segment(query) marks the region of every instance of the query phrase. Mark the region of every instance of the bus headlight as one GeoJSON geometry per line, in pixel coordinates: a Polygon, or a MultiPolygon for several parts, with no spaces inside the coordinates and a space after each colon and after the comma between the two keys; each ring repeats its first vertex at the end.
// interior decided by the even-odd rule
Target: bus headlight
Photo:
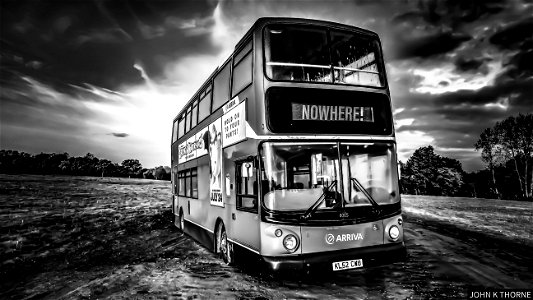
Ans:
{"type": "Polygon", "coordinates": [[[286,235],[283,240],[283,245],[287,251],[292,252],[294,252],[298,247],[298,243],[299,245],[298,239],[295,235],[291,234],[286,235]]]}
{"type": "Polygon", "coordinates": [[[389,235],[392,240],[397,240],[400,234],[400,230],[399,229],[396,225],[392,225],[389,229],[389,235]]]}

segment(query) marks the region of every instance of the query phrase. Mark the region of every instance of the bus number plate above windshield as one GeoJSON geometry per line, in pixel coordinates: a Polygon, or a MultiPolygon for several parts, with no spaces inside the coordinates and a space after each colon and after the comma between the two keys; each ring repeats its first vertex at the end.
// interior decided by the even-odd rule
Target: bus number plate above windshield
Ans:
{"type": "Polygon", "coordinates": [[[335,262],[332,263],[333,269],[333,271],[337,271],[351,269],[359,268],[363,267],[363,263],[362,259],[358,259],[354,260],[351,260],[335,262]]]}

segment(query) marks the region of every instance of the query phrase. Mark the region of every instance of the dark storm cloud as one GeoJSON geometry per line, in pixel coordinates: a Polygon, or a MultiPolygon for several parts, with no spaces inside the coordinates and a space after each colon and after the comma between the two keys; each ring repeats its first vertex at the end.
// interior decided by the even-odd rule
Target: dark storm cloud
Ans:
{"type": "Polygon", "coordinates": [[[418,37],[404,38],[396,41],[397,46],[395,52],[392,57],[394,59],[403,59],[413,57],[419,57],[423,58],[445,53],[447,53],[455,49],[464,42],[472,38],[468,35],[463,33],[447,32],[440,32],[426,36],[418,37]]]}
{"type": "Polygon", "coordinates": [[[80,101],[72,101],[72,96],[58,92],[38,82],[28,79],[15,82],[9,86],[3,86],[0,90],[0,111],[2,146],[33,152],[44,151],[69,151],[83,144],[84,135],[87,131],[88,119],[99,119],[98,113],[87,109],[85,104],[80,101]],[[63,149],[57,149],[58,145],[62,145],[63,149]]]}
{"type": "MultiPolygon", "coordinates": [[[[493,126],[497,122],[510,116],[531,111],[533,95],[533,80],[531,76],[533,72],[533,18],[529,18],[511,22],[496,29],[487,29],[496,27],[484,20],[472,26],[476,31],[475,40],[463,44],[461,50],[455,53],[454,66],[458,74],[464,73],[477,74],[476,76],[486,75],[489,71],[487,64],[499,58],[494,54],[502,55],[503,59],[502,63],[503,69],[490,84],[479,89],[467,90],[461,90],[434,95],[413,93],[404,97],[399,101],[405,101],[406,109],[400,112],[396,117],[414,119],[412,124],[399,127],[399,131],[420,131],[433,137],[435,146],[445,148],[471,148],[473,144],[478,138],[483,129],[493,126]],[[500,51],[493,50],[495,45],[500,51]]],[[[511,14],[506,14],[504,18],[511,19],[511,14]]]]}
{"type": "Polygon", "coordinates": [[[117,43],[117,44],[130,42],[133,39],[125,31],[119,28],[106,28],[108,29],[96,30],[91,30],[88,32],[80,35],[72,40],[72,46],[78,47],[82,47],[86,43],[106,43],[110,44],[117,43]]]}
{"type": "Polygon", "coordinates": [[[513,22],[501,28],[501,29],[489,38],[490,42],[504,50],[510,51],[514,52],[507,61],[505,65],[508,68],[506,72],[500,76],[499,80],[503,81],[508,80],[521,80],[529,78],[533,75],[533,17],[527,18],[513,22]]]}
{"type": "Polygon", "coordinates": [[[493,103],[503,98],[508,98],[513,109],[519,110],[523,107],[515,107],[525,104],[524,99],[533,99],[533,79],[529,79],[522,81],[509,81],[497,85],[487,86],[478,90],[462,90],[455,92],[447,93],[440,95],[433,100],[433,105],[437,106],[454,105],[461,105],[465,106],[474,105],[483,105],[493,103]]]}
{"type": "MultiPolygon", "coordinates": [[[[406,110],[398,114],[398,118],[411,118],[415,119],[413,124],[401,126],[398,130],[399,132],[406,131],[420,131],[432,134],[436,138],[442,137],[446,141],[446,137],[442,133],[447,131],[447,135],[452,134],[458,136],[470,135],[479,136],[481,130],[500,120],[504,116],[509,114],[506,111],[489,107],[459,107],[447,107],[438,109],[430,108],[420,108],[416,110],[406,110]]],[[[448,140],[456,147],[458,143],[452,140],[448,140]]],[[[447,148],[452,145],[446,144],[447,148]]],[[[443,144],[438,146],[444,146],[443,144]]]]}
{"type": "MultiPolygon", "coordinates": [[[[389,74],[395,117],[399,122],[398,132],[405,140],[398,139],[400,153],[409,153],[426,141],[441,149],[448,148],[451,152],[442,155],[466,160],[476,158],[481,166],[478,154],[472,152],[472,146],[481,131],[508,116],[531,110],[533,78],[531,19],[531,5],[520,0],[498,1],[419,0],[409,1],[373,0],[341,1],[245,1],[239,0],[218,2],[214,0],[184,1],[51,1],[8,1],[0,1],[0,80],[2,96],[2,142],[8,140],[13,147],[39,152],[56,145],[78,147],[74,149],[49,149],[86,153],[87,144],[116,154],[117,145],[129,144],[129,149],[141,144],[155,144],[162,138],[151,133],[167,125],[134,127],[135,121],[150,113],[145,107],[163,107],[153,102],[169,100],[167,113],[180,105],[179,93],[191,86],[200,84],[216,66],[215,58],[228,51],[257,18],[263,16],[288,16],[323,19],[359,26],[378,32],[381,37],[389,74]],[[140,134],[148,142],[138,143],[140,134]],[[421,95],[420,91],[434,92],[421,95]]],[[[148,153],[157,147],[138,151],[148,153]]]]}
{"type": "Polygon", "coordinates": [[[509,6],[508,1],[504,0],[467,1],[448,0],[420,0],[414,9],[409,11],[403,12],[392,18],[395,24],[406,22],[413,24],[418,24],[422,21],[431,24],[453,28],[457,28],[464,24],[473,22],[485,16],[499,13],[509,6]]]}
{"type": "MultiPolygon", "coordinates": [[[[486,76],[493,71],[499,60],[503,68],[489,84],[479,89],[461,90],[437,94],[425,94],[414,92],[421,79],[409,80],[400,78],[397,83],[406,82],[410,90],[402,89],[401,83],[396,87],[403,92],[393,95],[397,107],[404,108],[394,116],[399,120],[412,119],[412,123],[398,127],[398,132],[421,132],[426,135],[432,137],[434,146],[446,149],[471,149],[482,130],[510,116],[531,111],[533,95],[532,62],[533,29],[531,16],[525,19],[518,17],[515,9],[508,10],[493,18],[486,17],[500,11],[495,9],[478,18],[477,22],[470,21],[466,22],[457,14],[441,20],[443,25],[470,33],[473,39],[464,42],[457,48],[448,51],[455,67],[455,75],[464,76],[468,73],[464,78],[486,76]],[[492,62],[492,71],[487,65],[492,62]]],[[[398,28],[411,28],[414,36],[423,36],[437,30],[433,27],[422,24],[433,24],[429,17],[423,17],[421,13],[410,13],[397,18],[398,28]]],[[[433,56],[418,60],[419,65],[427,70],[431,70],[431,64],[443,59],[433,56]]],[[[478,168],[474,160],[468,158],[468,154],[462,159],[472,166],[478,168]]],[[[453,86],[453,82],[443,81],[438,85],[444,87],[453,86]]],[[[454,157],[460,157],[455,152],[454,157]]]]}
{"type": "MultiPolygon", "coordinates": [[[[533,77],[525,80],[509,80],[498,82],[494,85],[488,85],[482,88],[475,90],[461,90],[434,95],[427,93],[420,93],[412,92],[401,94],[396,94],[394,100],[397,106],[407,108],[402,113],[401,117],[413,117],[404,115],[411,110],[414,114],[418,113],[421,109],[428,109],[433,111],[441,109],[445,107],[452,107],[461,106],[466,109],[465,112],[469,112],[468,108],[493,104],[502,99],[507,99],[509,105],[509,109],[517,113],[530,107],[533,96],[533,77]]],[[[446,111],[446,113],[453,113],[453,111],[446,111]]]]}
{"type": "Polygon", "coordinates": [[[411,93],[395,98],[405,109],[395,115],[396,119],[414,119],[413,124],[400,126],[398,132],[420,131],[433,137],[435,146],[446,148],[471,148],[473,144],[478,138],[483,129],[493,126],[497,122],[509,116],[531,111],[533,92],[533,79],[525,81],[510,81],[498,85],[488,86],[478,90],[462,90],[436,95],[429,94],[411,93]]]}
{"type": "Polygon", "coordinates": [[[213,25],[202,18],[212,15],[213,5],[203,1],[186,2],[182,1],[41,1],[2,1],[0,9],[2,15],[1,22],[1,50],[2,59],[0,63],[2,83],[7,84],[14,78],[26,75],[47,83],[62,91],[70,91],[70,85],[81,85],[85,83],[109,89],[116,89],[122,86],[142,83],[143,79],[138,69],[134,68],[135,63],[143,64],[149,76],[161,76],[167,63],[195,49],[199,53],[212,53],[216,50],[210,41],[207,31],[198,31],[199,27],[208,27],[213,25]]]}
{"type": "MultiPolygon", "coordinates": [[[[64,100],[75,99],[72,95],[64,94],[54,90],[38,81],[28,78],[23,78],[12,82],[10,86],[1,87],[0,92],[2,107],[2,124],[9,123],[11,120],[17,123],[26,122],[30,125],[40,124],[38,123],[33,123],[29,120],[36,112],[42,118],[46,118],[48,114],[56,114],[75,119],[83,120],[87,118],[97,116],[91,111],[86,109],[85,105],[76,101],[62,101],[64,100]],[[21,114],[27,116],[20,119],[21,114]]],[[[59,121],[51,118],[51,122],[59,121]]]]}
{"type": "Polygon", "coordinates": [[[496,121],[503,115],[507,114],[507,112],[484,106],[470,106],[460,105],[458,106],[449,106],[436,108],[434,107],[420,107],[413,109],[407,109],[397,114],[397,118],[414,118],[415,122],[411,125],[405,125],[400,128],[399,131],[414,130],[432,130],[438,128],[448,128],[453,130],[460,129],[464,132],[463,128],[458,128],[454,122],[460,122],[464,125],[471,126],[473,122],[475,127],[481,123],[493,123],[490,121],[496,121]],[[436,122],[438,119],[447,121],[440,123],[436,122]]]}
{"type": "Polygon", "coordinates": [[[533,16],[525,19],[517,21],[507,25],[490,37],[490,42],[503,48],[512,49],[516,48],[520,45],[529,41],[533,38],[533,16]]]}
{"type": "Polygon", "coordinates": [[[486,60],[488,59],[482,58],[478,59],[474,58],[471,58],[459,57],[455,62],[456,69],[461,72],[466,72],[473,71],[475,72],[479,70],[481,66],[483,66],[486,60]]]}
{"type": "Polygon", "coordinates": [[[393,59],[403,59],[415,57],[422,58],[429,58],[436,55],[449,53],[473,38],[466,32],[467,25],[484,17],[501,12],[508,4],[504,1],[497,0],[489,1],[479,1],[429,0],[425,1],[421,0],[413,9],[398,14],[392,18],[389,24],[389,28],[392,32],[390,37],[393,47],[384,51],[393,59]]]}

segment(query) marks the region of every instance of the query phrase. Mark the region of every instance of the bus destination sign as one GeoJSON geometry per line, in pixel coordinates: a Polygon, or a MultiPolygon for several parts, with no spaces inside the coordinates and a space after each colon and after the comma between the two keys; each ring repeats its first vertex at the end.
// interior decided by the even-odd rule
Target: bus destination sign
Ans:
{"type": "Polygon", "coordinates": [[[310,104],[292,103],[292,120],[326,121],[365,122],[374,122],[373,107],[359,106],[329,105],[320,105],[310,104]]]}

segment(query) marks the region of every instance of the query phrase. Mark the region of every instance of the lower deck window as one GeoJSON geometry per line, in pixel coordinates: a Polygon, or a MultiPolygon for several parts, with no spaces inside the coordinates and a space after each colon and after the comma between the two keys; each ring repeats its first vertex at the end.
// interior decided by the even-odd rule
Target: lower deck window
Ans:
{"type": "Polygon", "coordinates": [[[197,172],[197,168],[193,168],[184,170],[178,172],[178,195],[193,198],[198,198],[198,187],[197,172]]]}

